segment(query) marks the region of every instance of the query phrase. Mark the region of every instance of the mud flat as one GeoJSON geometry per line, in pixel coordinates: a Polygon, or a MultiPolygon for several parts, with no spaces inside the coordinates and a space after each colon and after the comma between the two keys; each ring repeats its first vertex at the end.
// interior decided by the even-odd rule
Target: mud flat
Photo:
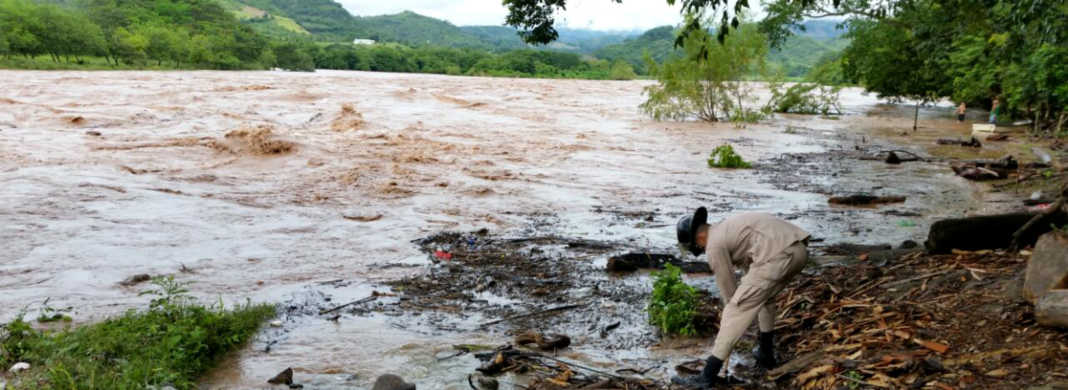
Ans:
{"type": "MultiPolygon", "coordinates": [[[[661,341],[642,321],[648,274],[618,277],[602,274],[607,257],[634,249],[674,254],[673,221],[697,205],[709,206],[714,218],[738,211],[766,211],[788,218],[828,244],[922,241],[932,221],[986,209],[974,186],[937,163],[888,164],[856,158],[883,149],[922,148],[873,136],[896,123],[895,110],[853,89],[842,94],[846,115],[836,119],[787,115],[741,129],[728,124],[651,122],[637,111],[644,82],[502,79],[324,71],[308,74],[266,72],[0,72],[0,241],[8,244],[0,259],[0,320],[7,320],[26,307],[32,315],[48,297],[52,307],[71,307],[76,321],[90,321],[147,302],[119,282],[135,274],[174,274],[203,299],[270,301],[284,304],[283,327],[266,329],[253,344],[205,380],[206,387],[257,387],[286,367],[294,367],[296,381],[319,388],[368,386],[379,373],[394,372],[427,388],[467,388],[466,375],[480,363],[470,355],[439,359],[454,353],[452,344],[502,344],[524,328],[572,334],[572,346],[560,356],[616,370],[622,363],[660,380],[673,373],[673,366],[709,348],[707,339],[661,341]],[[475,236],[468,251],[514,239],[510,260],[538,263],[502,266],[493,272],[435,257],[437,250],[449,252],[483,228],[485,243],[475,236]],[[757,168],[738,171],[712,170],[704,163],[710,150],[726,142],[757,168]],[[828,205],[827,196],[859,193],[908,197],[903,203],[864,208],[828,205]],[[548,305],[590,303],[557,316],[482,326],[489,322],[548,305]],[[322,316],[318,312],[374,294],[381,297],[322,316]],[[607,325],[622,323],[600,337],[607,325]]],[[[922,111],[924,124],[947,136],[966,134],[940,109],[922,111]]],[[[689,282],[714,291],[710,278],[695,276],[689,282]]]]}

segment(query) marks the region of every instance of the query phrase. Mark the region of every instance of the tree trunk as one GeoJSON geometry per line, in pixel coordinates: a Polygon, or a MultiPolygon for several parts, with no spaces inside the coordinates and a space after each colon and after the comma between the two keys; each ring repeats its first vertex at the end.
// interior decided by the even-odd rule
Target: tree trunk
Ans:
{"type": "Polygon", "coordinates": [[[916,104],[914,116],[914,122],[913,129],[914,133],[917,130],[918,126],[918,113],[920,105],[920,104],[919,100],[916,104]]]}
{"type": "MultiPolygon", "coordinates": [[[[930,253],[950,253],[952,249],[969,250],[995,249],[1008,248],[1013,243],[1014,233],[1028,223],[1036,214],[1026,213],[993,215],[941,220],[931,225],[928,238],[924,245],[930,253]]],[[[1051,230],[1050,222],[1059,226],[1068,222],[1068,215],[1063,212],[1058,212],[1048,216],[1042,223],[1034,224],[1020,235],[1018,243],[1019,247],[1033,246],[1039,236],[1051,230]]]]}

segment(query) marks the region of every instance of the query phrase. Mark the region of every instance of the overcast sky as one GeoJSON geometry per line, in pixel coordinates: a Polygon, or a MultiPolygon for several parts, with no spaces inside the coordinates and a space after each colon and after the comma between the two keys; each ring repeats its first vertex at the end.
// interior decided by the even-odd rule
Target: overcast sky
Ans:
{"type": "MultiPolygon", "coordinates": [[[[566,11],[558,15],[557,26],[603,30],[643,30],[662,25],[673,25],[679,23],[681,18],[677,5],[673,7],[667,5],[665,0],[624,0],[623,4],[617,4],[609,0],[568,0],[566,11]]],[[[351,14],[362,16],[368,16],[397,13],[405,10],[409,10],[420,14],[446,20],[456,25],[502,25],[507,11],[500,0],[338,0],[351,14]]]]}

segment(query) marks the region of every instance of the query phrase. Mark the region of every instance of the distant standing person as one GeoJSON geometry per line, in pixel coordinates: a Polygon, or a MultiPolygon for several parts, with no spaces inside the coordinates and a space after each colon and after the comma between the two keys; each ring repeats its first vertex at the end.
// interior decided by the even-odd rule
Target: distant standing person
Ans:
{"type": "Polygon", "coordinates": [[[962,101],[959,105],[956,111],[958,120],[959,122],[963,122],[965,118],[966,108],[966,103],[962,101]]]}
{"type": "Polygon", "coordinates": [[[994,97],[990,114],[989,119],[989,123],[996,124],[997,119],[1001,106],[1000,102],[999,97],[994,97]]]}

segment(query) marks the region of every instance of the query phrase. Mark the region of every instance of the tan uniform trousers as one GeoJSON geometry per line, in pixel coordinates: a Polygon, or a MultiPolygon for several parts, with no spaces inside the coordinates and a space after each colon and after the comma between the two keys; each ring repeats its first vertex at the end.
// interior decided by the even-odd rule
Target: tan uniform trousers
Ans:
{"type": "MultiPolygon", "coordinates": [[[[759,265],[753,264],[743,277],[737,291],[724,291],[721,285],[721,298],[727,302],[722,313],[720,328],[714,342],[712,355],[722,360],[726,361],[734,345],[757,316],[759,319],[759,328],[761,332],[773,331],[776,318],[775,297],[804,267],[808,258],[807,248],[804,243],[798,242],[791,245],[778,255],[759,265]]],[[[715,269],[716,274],[731,271],[715,269]]]]}

